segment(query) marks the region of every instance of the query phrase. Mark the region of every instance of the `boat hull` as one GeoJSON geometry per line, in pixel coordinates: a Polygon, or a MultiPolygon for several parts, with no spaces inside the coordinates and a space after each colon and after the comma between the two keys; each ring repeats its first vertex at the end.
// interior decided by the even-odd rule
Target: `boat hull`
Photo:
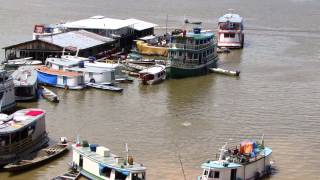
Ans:
{"type": "Polygon", "coordinates": [[[61,156],[68,151],[67,145],[55,145],[57,146],[50,147],[48,148],[52,148],[56,147],[60,148],[58,152],[54,154],[50,155],[48,155],[48,157],[41,160],[30,163],[29,163],[22,165],[11,165],[11,164],[4,167],[5,170],[11,172],[15,172],[19,171],[28,170],[32,168],[34,168],[44,164],[51,160],[52,160],[61,156]]]}
{"type": "Polygon", "coordinates": [[[215,68],[217,65],[217,60],[213,60],[215,61],[210,61],[209,63],[202,65],[197,66],[193,68],[187,68],[170,66],[166,68],[167,76],[168,78],[172,78],[174,79],[196,76],[208,74],[211,71],[208,69],[213,68],[215,68]]]}
{"type": "Polygon", "coordinates": [[[2,167],[6,165],[15,161],[20,160],[26,158],[30,155],[30,153],[34,152],[46,146],[48,146],[47,145],[49,141],[49,137],[48,139],[47,132],[40,137],[33,143],[27,147],[24,148],[26,149],[22,151],[24,152],[19,152],[19,157],[17,160],[17,154],[12,154],[0,155],[0,167],[2,167]]]}

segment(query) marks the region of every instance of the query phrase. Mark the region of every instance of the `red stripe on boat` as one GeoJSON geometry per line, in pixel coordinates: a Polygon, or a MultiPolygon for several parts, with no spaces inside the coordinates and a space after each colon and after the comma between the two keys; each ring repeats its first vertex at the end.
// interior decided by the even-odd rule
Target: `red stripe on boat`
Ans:
{"type": "Polygon", "coordinates": [[[44,113],[43,112],[43,111],[32,110],[28,112],[24,115],[33,116],[37,116],[44,113]]]}

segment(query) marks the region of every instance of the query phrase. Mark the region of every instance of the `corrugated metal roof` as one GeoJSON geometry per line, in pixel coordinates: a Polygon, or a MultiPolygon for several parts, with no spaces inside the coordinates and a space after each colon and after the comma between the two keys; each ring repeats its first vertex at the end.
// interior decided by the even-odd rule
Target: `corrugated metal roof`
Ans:
{"type": "Polygon", "coordinates": [[[155,24],[140,20],[132,18],[124,20],[119,19],[107,18],[103,16],[94,16],[87,19],[84,19],[76,21],[65,23],[63,26],[67,28],[72,28],[93,29],[100,29],[117,30],[126,27],[132,27],[137,30],[140,31],[146,29],[152,28],[158,25],[156,24],[155,24]]]}
{"type": "Polygon", "coordinates": [[[130,26],[131,25],[132,25],[131,23],[124,20],[109,18],[102,18],[102,16],[96,16],[89,18],[76,21],[70,22],[64,24],[64,27],[69,28],[73,28],[92,29],[104,29],[115,30],[130,26]]]}
{"type": "Polygon", "coordinates": [[[40,40],[56,45],[62,47],[75,47],[79,49],[85,49],[96,46],[100,45],[114,41],[112,38],[109,38],[98,35],[84,30],[79,30],[81,31],[73,31],[54,35],[45,37],[41,37],[40,40]]]}
{"type": "Polygon", "coordinates": [[[134,24],[131,27],[136,30],[141,31],[146,29],[153,28],[159,25],[155,24],[144,21],[132,18],[131,18],[126,20],[124,20],[128,22],[128,24],[134,24]]]}
{"type": "Polygon", "coordinates": [[[223,22],[227,22],[227,21],[231,22],[240,23],[244,20],[243,19],[240,15],[236,14],[225,14],[225,15],[219,18],[219,23],[223,22]]]}

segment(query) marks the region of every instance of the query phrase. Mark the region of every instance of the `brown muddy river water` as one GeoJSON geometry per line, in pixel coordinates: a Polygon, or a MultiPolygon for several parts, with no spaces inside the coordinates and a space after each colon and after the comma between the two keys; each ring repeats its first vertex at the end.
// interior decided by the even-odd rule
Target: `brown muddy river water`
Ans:
{"type": "MultiPolygon", "coordinates": [[[[166,13],[169,17],[168,27],[181,27],[184,17],[203,22],[203,27],[216,29],[218,17],[226,13],[229,8],[235,9],[245,19],[245,49],[236,50],[229,54],[220,55],[219,65],[223,68],[241,70],[240,78],[212,74],[205,76],[176,80],[169,80],[154,86],[142,86],[136,81],[132,84],[123,84],[124,92],[119,94],[97,90],[69,91],[51,88],[62,98],[59,104],[54,104],[42,99],[34,103],[19,103],[19,107],[37,107],[47,110],[47,130],[51,139],[55,140],[62,136],[75,139],[77,135],[91,142],[100,144],[109,148],[116,154],[124,154],[124,144],[128,143],[136,160],[147,167],[147,179],[158,180],[182,180],[183,176],[179,159],[180,155],[187,180],[195,179],[201,172],[201,163],[214,158],[220,147],[227,141],[240,141],[251,136],[258,137],[265,133],[265,143],[273,149],[273,158],[276,170],[270,179],[320,179],[320,46],[320,1],[312,0],[271,0],[267,1],[249,0],[245,1],[235,0],[170,1],[166,0],[108,0],[77,1],[73,0],[30,0],[26,1],[12,0],[0,0],[0,45],[3,47],[32,39],[33,24],[59,22],[63,20],[76,20],[96,15],[118,18],[136,18],[156,23],[161,27],[165,27],[166,13]]],[[[12,174],[0,172],[0,179],[20,180],[31,179],[48,179],[65,171],[72,154],[68,152],[66,156],[39,168],[20,174],[12,174]]],[[[5,52],[1,51],[0,57],[3,58],[5,52]]]]}

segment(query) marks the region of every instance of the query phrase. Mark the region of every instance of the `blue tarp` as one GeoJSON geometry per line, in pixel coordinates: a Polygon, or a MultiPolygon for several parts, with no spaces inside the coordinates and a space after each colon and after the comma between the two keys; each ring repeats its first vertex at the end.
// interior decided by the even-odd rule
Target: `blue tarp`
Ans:
{"type": "Polygon", "coordinates": [[[52,85],[56,85],[57,83],[57,77],[56,75],[52,75],[40,72],[38,72],[37,75],[37,79],[39,83],[47,84],[52,85]]]}

